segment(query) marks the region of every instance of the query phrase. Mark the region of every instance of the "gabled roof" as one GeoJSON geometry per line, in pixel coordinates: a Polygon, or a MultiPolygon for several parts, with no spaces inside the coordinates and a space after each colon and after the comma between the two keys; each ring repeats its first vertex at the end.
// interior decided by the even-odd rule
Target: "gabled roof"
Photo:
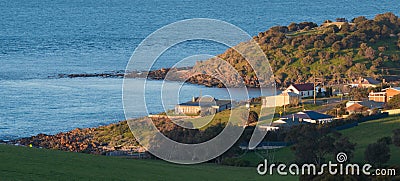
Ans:
{"type": "Polygon", "coordinates": [[[221,100],[213,98],[207,97],[203,97],[201,98],[197,97],[193,99],[195,100],[194,101],[190,101],[183,103],[182,103],[178,105],[191,106],[200,106],[204,107],[211,106],[220,106],[224,105],[231,104],[231,101],[229,100],[221,100]],[[214,103],[215,100],[215,105],[214,103]]]}
{"type": "Polygon", "coordinates": [[[383,108],[384,103],[383,102],[369,101],[361,101],[363,102],[359,102],[357,103],[363,106],[367,107],[371,109],[378,108],[383,108]]]}
{"type": "Polygon", "coordinates": [[[385,90],[383,91],[390,89],[397,90],[395,91],[400,91],[400,87],[390,87],[382,90],[385,90]]]}
{"type": "Polygon", "coordinates": [[[333,116],[328,115],[320,113],[313,111],[302,111],[297,113],[285,116],[282,118],[293,119],[293,115],[294,117],[295,118],[308,119],[315,120],[324,119],[333,118],[333,116]]]}
{"type": "Polygon", "coordinates": [[[297,118],[293,119],[293,115],[291,118],[281,118],[278,120],[274,121],[271,123],[269,124],[272,126],[276,126],[274,127],[281,126],[291,126],[301,124],[308,124],[310,123],[299,120],[299,118],[297,118]]]}
{"type": "Polygon", "coordinates": [[[358,101],[353,104],[350,106],[346,108],[349,111],[356,111],[361,110],[362,107],[365,107],[369,109],[373,109],[377,108],[378,109],[383,108],[384,103],[382,102],[378,102],[369,100],[367,101],[358,101]]]}
{"type": "Polygon", "coordinates": [[[293,84],[291,85],[299,91],[305,91],[314,90],[314,84],[312,83],[306,83],[302,84],[293,84]]]}
{"type": "Polygon", "coordinates": [[[369,84],[376,85],[381,83],[377,80],[371,77],[367,77],[363,78],[360,77],[360,78],[354,81],[353,84],[369,84]]]}
{"type": "Polygon", "coordinates": [[[357,112],[362,111],[362,108],[365,107],[357,103],[356,103],[354,104],[353,104],[345,109],[347,109],[347,111],[353,112],[357,112]]]}
{"type": "Polygon", "coordinates": [[[380,82],[370,77],[366,77],[366,79],[365,77],[361,83],[364,84],[380,84],[380,82]]]}

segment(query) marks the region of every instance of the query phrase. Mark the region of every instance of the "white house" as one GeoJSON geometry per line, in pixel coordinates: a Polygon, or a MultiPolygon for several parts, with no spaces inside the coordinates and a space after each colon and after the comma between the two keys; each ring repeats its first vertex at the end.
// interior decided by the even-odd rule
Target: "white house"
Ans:
{"type": "Polygon", "coordinates": [[[175,114],[200,114],[201,112],[205,115],[214,114],[221,111],[232,108],[231,107],[231,100],[221,100],[211,97],[193,97],[192,100],[184,103],[179,104],[175,106],[175,114]]]}
{"type": "Polygon", "coordinates": [[[334,120],[334,117],[332,116],[316,112],[314,111],[306,110],[304,111],[303,111],[288,115],[282,117],[278,120],[265,124],[259,126],[259,128],[265,131],[274,131],[279,129],[283,127],[290,127],[301,124],[323,124],[331,122],[334,120]]]}
{"type": "Polygon", "coordinates": [[[316,124],[321,124],[328,123],[333,121],[334,117],[329,115],[324,114],[313,111],[307,110],[308,111],[303,111],[289,115],[281,117],[280,119],[284,121],[287,120],[291,120],[296,121],[298,118],[298,122],[306,122],[316,124]]]}
{"type": "Polygon", "coordinates": [[[293,84],[288,87],[284,92],[291,92],[295,93],[299,95],[303,98],[309,97],[313,97],[314,95],[314,84],[312,83],[305,83],[303,84],[293,84]]]}
{"type": "Polygon", "coordinates": [[[274,107],[288,105],[296,105],[300,103],[301,99],[300,95],[292,92],[284,92],[280,94],[275,96],[267,96],[262,98],[262,107],[274,107]]]}

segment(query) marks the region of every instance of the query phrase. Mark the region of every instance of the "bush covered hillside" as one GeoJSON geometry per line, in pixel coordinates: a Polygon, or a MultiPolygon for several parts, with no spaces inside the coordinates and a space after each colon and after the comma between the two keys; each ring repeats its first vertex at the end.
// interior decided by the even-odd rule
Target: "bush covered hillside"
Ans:
{"type": "MultiPolygon", "coordinates": [[[[327,83],[332,84],[348,82],[363,76],[368,76],[376,78],[383,78],[395,80],[399,80],[400,62],[400,19],[393,13],[378,14],[372,19],[368,19],[362,16],[355,18],[348,22],[342,18],[337,20],[340,22],[325,21],[321,26],[311,22],[293,23],[287,26],[277,26],[259,34],[253,38],[261,47],[267,56],[270,64],[274,73],[277,84],[281,86],[286,86],[291,83],[296,82],[304,82],[313,79],[313,75],[327,83]]],[[[246,82],[252,82],[257,81],[252,69],[242,56],[231,47],[224,53],[217,56],[227,61],[237,69],[246,82]]],[[[207,64],[212,64],[212,61],[206,61],[195,64],[194,69],[198,69],[207,64]]],[[[262,63],[259,65],[266,65],[262,63]]]]}

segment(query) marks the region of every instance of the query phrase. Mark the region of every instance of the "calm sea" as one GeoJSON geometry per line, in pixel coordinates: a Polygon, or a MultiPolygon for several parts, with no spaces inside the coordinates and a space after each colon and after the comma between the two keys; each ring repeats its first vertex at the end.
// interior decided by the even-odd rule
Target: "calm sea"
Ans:
{"type": "MultiPolygon", "coordinates": [[[[43,133],[50,134],[73,129],[77,127],[92,127],[118,121],[124,119],[121,97],[122,79],[85,78],[67,79],[53,79],[47,77],[63,73],[96,73],[123,70],[136,46],[149,34],[165,25],[188,18],[211,18],[226,21],[241,28],[253,36],[275,25],[286,25],[291,22],[312,21],[320,23],[327,19],[334,19],[338,17],[353,18],[361,15],[371,18],[376,14],[390,11],[399,15],[400,5],[397,1],[351,1],[345,0],[333,1],[311,0],[298,1],[292,0],[251,1],[235,0],[224,2],[217,2],[213,0],[193,1],[184,0],[158,1],[108,0],[71,0],[67,1],[55,0],[20,0],[16,1],[0,0],[0,139],[10,139],[43,133]]],[[[224,52],[226,46],[204,41],[192,41],[177,45],[162,55],[155,67],[167,67],[184,58],[196,54],[209,54],[214,55],[224,52]]],[[[188,84],[182,93],[181,100],[188,100],[202,90],[203,95],[208,94],[220,98],[226,98],[226,91],[222,89],[208,88],[188,84]]],[[[147,102],[151,112],[161,112],[162,108],[158,100],[147,102]]],[[[149,90],[148,95],[157,95],[161,92],[157,88],[149,90]]],[[[149,85],[159,86],[160,81],[149,81],[149,85]]],[[[178,83],[169,82],[173,87],[178,83]]]]}

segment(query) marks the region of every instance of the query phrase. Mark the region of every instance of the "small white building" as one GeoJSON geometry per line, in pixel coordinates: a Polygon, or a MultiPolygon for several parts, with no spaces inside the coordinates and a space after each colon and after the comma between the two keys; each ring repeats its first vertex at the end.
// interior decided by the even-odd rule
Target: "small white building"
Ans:
{"type": "Polygon", "coordinates": [[[303,111],[293,114],[281,117],[280,119],[283,120],[291,120],[296,121],[298,118],[298,122],[306,122],[314,124],[321,124],[328,123],[333,121],[334,117],[329,115],[320,113],[314,111],[306,110],[308,111],[303,111]]]}
{"type": "Polygon", "coordinates": [[[231,109],[231,100],[222,100],[216,99],[212,97],[193,97],[192,100],[184,103],[179,104],[175,106],[175,114],[198,114],[203,113],[203,115],[208,115],[217,113],[227,109],[231,109]]]}
{"type": "Polygon", "coordinates": [[[287,105],[296,105],[300,103],[301,101],[301,96],[298,94],[291,92],[284,92],[280,94],[275,96],[267,96],[262,98],[262,107],[275,107],[287,105]]]}
{"type": "Polygon", "coordinates": [[[297,94],[301,96],[300,97],[304,98],[309,97],[313,97],[314,95],[314,84],[312,83],[306,83],[302,84],[293,84],[288,87],[284,92],[292,92],[297,94]]]}

